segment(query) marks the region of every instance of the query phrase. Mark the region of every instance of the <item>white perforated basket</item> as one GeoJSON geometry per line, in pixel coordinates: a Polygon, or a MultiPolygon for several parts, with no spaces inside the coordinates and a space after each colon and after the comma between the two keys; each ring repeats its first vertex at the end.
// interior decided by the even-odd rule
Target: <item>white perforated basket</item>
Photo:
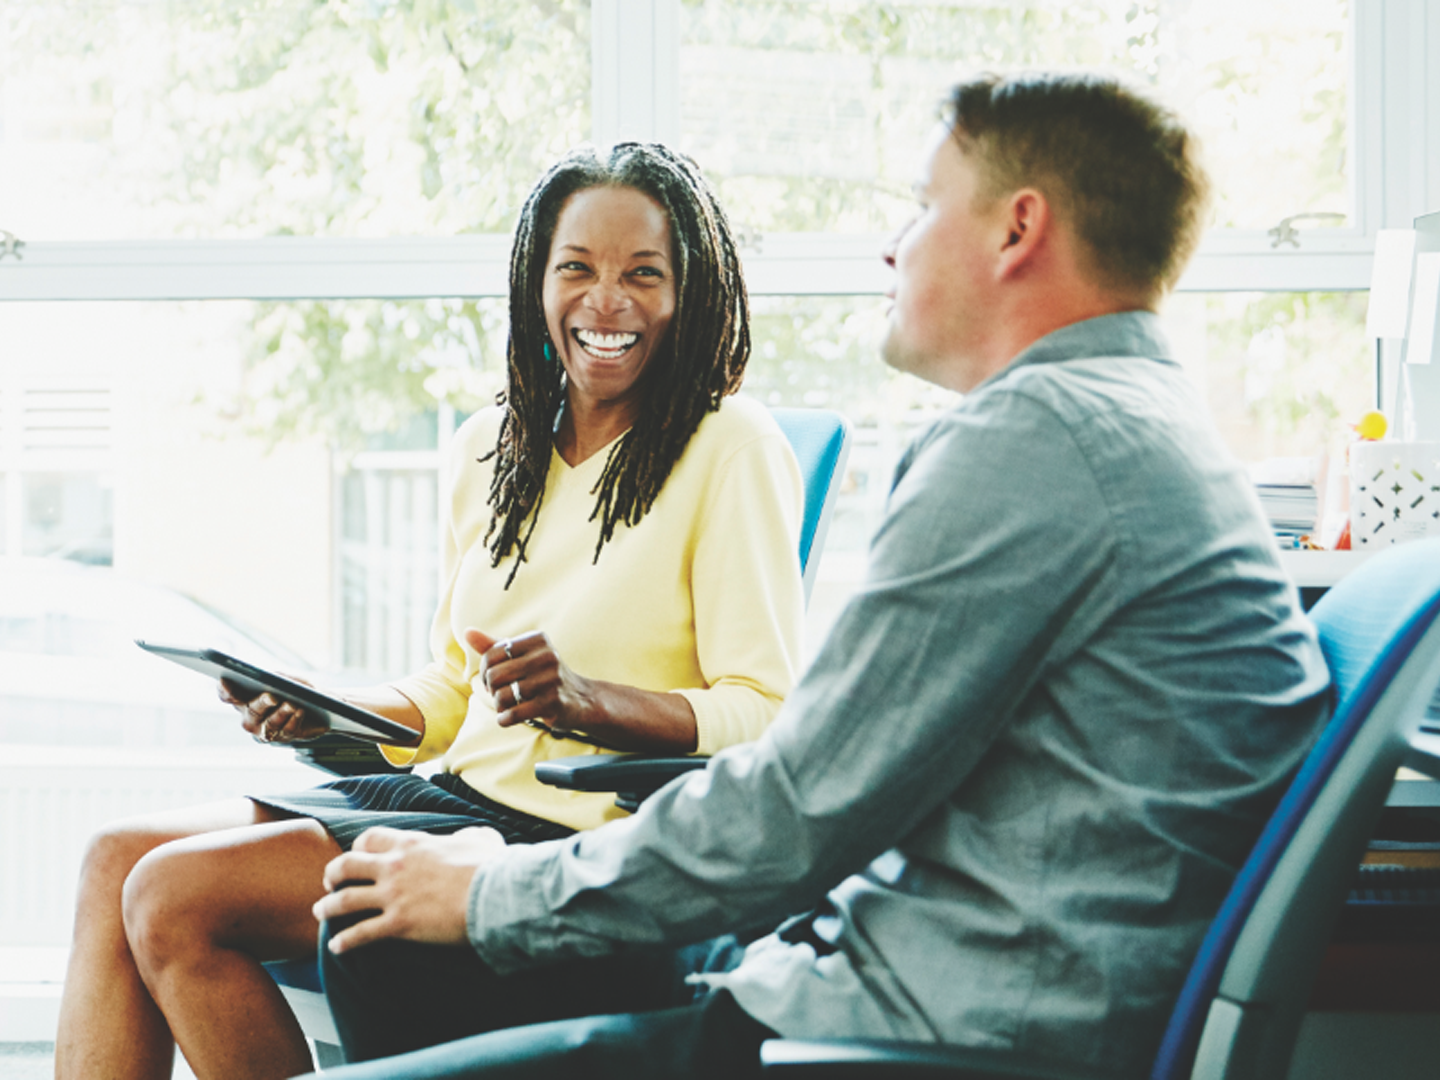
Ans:
{"type": "Polygon", "coordinates": [[[1440,536],[1440,442],[1360,442],[1350,446],[1350,503],[1352,547],[1356,550],[1389,545],[1429,536],[1440,536]]]}

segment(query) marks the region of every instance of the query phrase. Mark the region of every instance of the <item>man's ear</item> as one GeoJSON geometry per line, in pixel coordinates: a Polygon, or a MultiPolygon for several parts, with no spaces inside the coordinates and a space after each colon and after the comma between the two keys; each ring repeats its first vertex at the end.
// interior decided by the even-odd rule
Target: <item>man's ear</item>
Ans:
{"type": "Polygon", "coordinates": [[[1053,222],[1048,202],[1042,193],[1032,188],[1022,188],[1011,195],[1005,202],[1002,223],[1006,233],[997,264],[998,275],[1003,279],[1012,277],[1032,267],[1040,252],[1045,248],[1053,222]]]}

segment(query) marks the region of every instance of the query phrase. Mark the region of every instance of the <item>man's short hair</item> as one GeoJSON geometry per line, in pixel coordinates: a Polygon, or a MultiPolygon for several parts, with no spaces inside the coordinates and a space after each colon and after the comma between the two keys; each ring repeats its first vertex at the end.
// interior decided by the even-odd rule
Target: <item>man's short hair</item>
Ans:
{"type": "Polygon", "coordinates": [[[1174,286],[1199,241],[1209,200],[1209,180],[1199,160],[1197,140],[1174,114],[1112,77],[1068,74],[990,75],[955,85],[943,106],[943,116],[964,152],[975,155],[981,169],[983,198],[991,201],[1028,185],[1041,191],[1083,244],[1092,270],[1108,288],[1157,299],[1174,286]]]}

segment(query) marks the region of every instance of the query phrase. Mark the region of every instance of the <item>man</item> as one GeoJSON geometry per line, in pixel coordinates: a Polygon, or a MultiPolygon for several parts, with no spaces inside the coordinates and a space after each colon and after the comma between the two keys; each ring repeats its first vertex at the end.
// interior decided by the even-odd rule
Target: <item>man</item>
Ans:
{"type": "Polygon", "coordinates": [[[347,1048],[366,1056],[482,1030],[491,1034],[337,1073],[337,1077],[508,1075],[738,1076],[754,1071],[759,1042],[769,1036],[860,1036],[961,1043],[1139,1075],[1147,1067],[1193,952],[1268,812],[1326,715],[1327,673],[1311,628],[1299,612],[1243,472],[1224,451],[1159,332],[1153,309],[1179,276],[1199,234],[1207,187],[1190,138],[1172,117],[1116,83],[1075,77],[982,78],[955,87],[915,185],[919,210],[885,253],[896,275],[884,353],[889,364],[966,395],[901,461],[862,587],[768,733],[657,794],[633,819],[555,843],[508,851],[483,834],[445,839],[373,834],[328,868],[327,883],[375,882],[330,893],[316,912],[336,922],[325,974],[347,1048]],[[781,926],[747,945],[713,936],[781,926]],[[384,940],[462,943],[466,950],[384,940]]]}

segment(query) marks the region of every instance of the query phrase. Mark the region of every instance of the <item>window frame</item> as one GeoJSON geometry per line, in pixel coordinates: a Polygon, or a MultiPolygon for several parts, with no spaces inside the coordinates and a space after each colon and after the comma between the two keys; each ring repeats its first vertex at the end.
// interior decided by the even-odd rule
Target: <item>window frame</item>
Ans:
{"type": "MultiPolygon", "coordinates": [[[[15,255],[0,256],[0,300],[74,300],[404,298],[443,296],[505,296],[510,236],[489,234],[438,238],[353,239],[284,237],[262,239],[26,243],[15,255]]],[[[1354,174],[1356,221],[1342,228],[1301,231],[1299,248],[1276,248],[1261,230],[1227,230],[1208,233],[1178,287],[1181,291],[1298,291],[1367,289],[1376,230],[1410,226],[1415,217],[1440,207],[1440,104],[1440,64],[1426,65],[1427,55],[1440,55],[1440,11],[1420,0],[1352,1],[1351,152],[1358,164],[1354,174]]],[[[679,133],[679,0],[592,0],[592,125],[597,143],[632,137],[674,142],[679,133]]],[[[851,295],[883,293],[887,278],[878,258],[885,234],[788,233],[759,236],[743,252],[750,292],[757,295],[851,295]]],[[[23,241],[23,222],[0,221],[0,229],[11,229],[23,241]]]]}

